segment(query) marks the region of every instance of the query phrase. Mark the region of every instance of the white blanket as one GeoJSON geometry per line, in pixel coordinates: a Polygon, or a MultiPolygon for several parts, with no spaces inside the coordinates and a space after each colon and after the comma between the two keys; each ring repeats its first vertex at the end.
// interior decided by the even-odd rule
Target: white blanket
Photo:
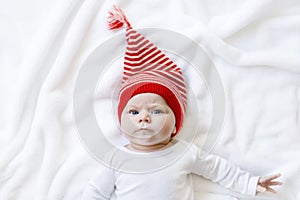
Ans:
{"type": "MultiPolygon", "coordinates": [[[[278,188],[276,195],[268,193],[260,195],[255,198],[241,196],[200,177],[195,177],[195,195],[197,200],[258,199],[300,200],[300,164],[298,160],[300,153],[300,11],[300,1],[292,0],[246,0],[242,1],[230,0],[225,1],[211,0],[154,0],[150,1],[134,0],[107,1],[93,0],[30,0],[24,1],[1,1],[0,12],[0,189],[0,200],[25,200],[79,200],[84,186],[94,173],[98,163],[87,151],[79,136],[74,115],[73,96],[78,74],[93,51],[115,34],[106,28],[106,20],[108,9],[115,4],[120,5],[125,11],[133,26],[138,29],[149,28],[167,29],[184,35],[203,47],[214,64],[221,78],[225,94],[225,122],[212,152],[226,158],[257,175],[265,175],[281,172],[284,185],[278,188]]],[[[205,116],[199,118],[205,121],[205,116]]]]}

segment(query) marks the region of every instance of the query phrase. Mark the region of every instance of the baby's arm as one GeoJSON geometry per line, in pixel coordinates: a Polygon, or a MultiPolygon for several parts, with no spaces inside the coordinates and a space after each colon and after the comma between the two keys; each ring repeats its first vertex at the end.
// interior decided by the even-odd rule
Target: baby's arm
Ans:
{"type": "Polygon", "coordinates": [[[276,192],[272,187],[271,189],[271,186],[282,185],[283,183],[279,181],[273,181],[276,179],[280,177],[282,175],[279,173],[277,174],[276,174],[268,176],[261,177],[259,178],[256,190],[258,192],[264,192],[268,191],[273,193],[277,193],[276,192]]]}
{"type": "Polygon", "coordinates": [[[96,175],[89,181],[84,190],[81,200],[109,200],[111,195],[114,190],[115,180],[113,172],[113,170],[105,167],[104,166],[100,166],[98,171],[96,175]]]}
{"type": "Polygon", "coordinates": [[[202,158],[201,150],[197,148],[197,154],[192,172],[203,176],[221,185],[234,191],[241,192],[239,193],[255,196],[259,192],[264,192],[266,191],[275,192],[270,186],[276,185],[280,185],[283,183],[276,181],[272,181],[280,176],[279,174],[270,176],[263,177],[255,176],[245,170],[240,169],[239,167],[231,163],[227,160],[218,156],[212,155],[208,155],[202,158]]]}
{"type": "Polygon", "coordinates": [[[192,172],[202,176],[210,180],[223,186],[224,187],[240,193],[248,195],[255,196],[256,192],[256,188],[259,178],[258,176],[253,176],[248,172],[239,168],[238,166],[234,165],[225,159],[218,156],[212,155],[207,155],[203,158],[198,156],[198,160],[194,164],[194,168],[192,172]]]}

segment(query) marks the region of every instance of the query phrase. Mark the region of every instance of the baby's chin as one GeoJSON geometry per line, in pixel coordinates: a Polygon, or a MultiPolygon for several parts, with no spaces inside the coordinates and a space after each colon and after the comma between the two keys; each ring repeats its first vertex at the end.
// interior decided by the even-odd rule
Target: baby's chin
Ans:
{"type": "Polygon", "coordinates": [[[141,134],[137,135],[126,135],[126,137],[129,141],[129,142],[138,144],[143,145],[151,145],[155,144],[154,139],[155,135],[147,134],[141,134]]]}
{"type": "Polygon", "coordinates": [[[171,136],[167,137],[159,137],[155,134],[143,134],[136,136],[137,135],[132,135],[128,136],[128,134],[126,137],[129,141],[130,143],[141,146],[150,147],[148,146],[163,145],[168,144],[171,138],[171,136]]]}

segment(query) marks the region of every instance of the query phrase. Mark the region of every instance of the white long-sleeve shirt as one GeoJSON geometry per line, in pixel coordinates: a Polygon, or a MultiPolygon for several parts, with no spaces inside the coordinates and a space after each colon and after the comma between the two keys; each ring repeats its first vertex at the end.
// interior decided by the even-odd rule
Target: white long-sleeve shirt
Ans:
{"type": "MultiPolygon", "coordinates": [[[[106,167],[100,166],[98,173],[90,180],[84,191],[82,200],[106,200],[110,199],[125,200],[136,200],[140,199],[147,200],[193,200],[193,183],[191,174],[197,174],[209,179],[225,187],[243,194],[255,196],[256,192],[256,187],[259,177],[251,175],[249,172],[243,170],[220,157],[213,155],[207,155],[203,158],[200,150],[196,145],[190,145],[187,149],[176,161],[169,165],[158,170],[148,173],[129,173],[106,167]]],[[[172,140],[173,145],[167,149],[158,152],[148,153],[148,156],[160,156],[160,158],[166,155],[170,155],[178,149],[187,147],[188,143],[178,140],[172,140]]]]}

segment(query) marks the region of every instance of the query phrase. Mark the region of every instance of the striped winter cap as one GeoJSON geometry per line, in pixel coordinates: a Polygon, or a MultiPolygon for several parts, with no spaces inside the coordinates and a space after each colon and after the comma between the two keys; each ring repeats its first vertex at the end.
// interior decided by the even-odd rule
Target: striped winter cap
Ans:
{"type": "Polygon", "coordinates": [[[141,93],[154,93],[163,97],[174,113],[176,120],[176,133],[172,136],[175,136],[181,128],[184,119],[187,101],[186,85],[180,68],[169,58],[151,42],[142,35],[132,28],[122,10],[117,6],[113,6],[109,13],[108,22],[109,29],[112,30],[118,29],[126,25],[126,34],[127,46],[124,59],[124,67],[122,84],[119,95],[118,113],[119,121],[124,108],[129,100],[134,96],[141,93]]]}

